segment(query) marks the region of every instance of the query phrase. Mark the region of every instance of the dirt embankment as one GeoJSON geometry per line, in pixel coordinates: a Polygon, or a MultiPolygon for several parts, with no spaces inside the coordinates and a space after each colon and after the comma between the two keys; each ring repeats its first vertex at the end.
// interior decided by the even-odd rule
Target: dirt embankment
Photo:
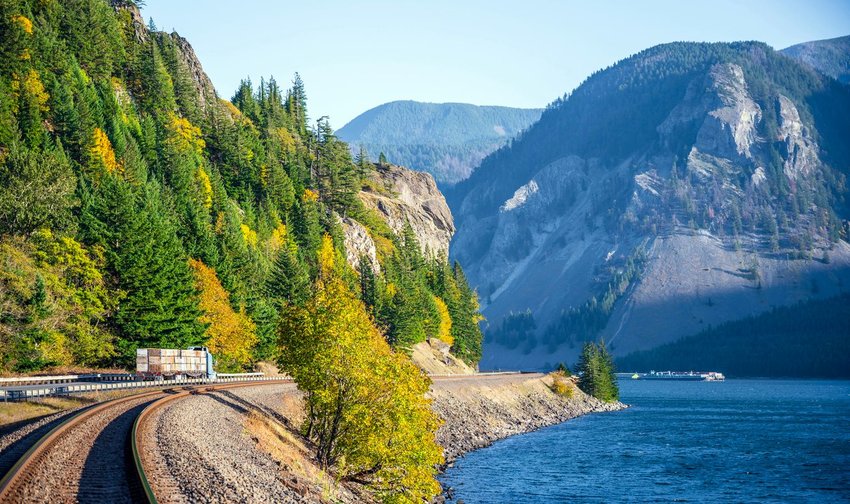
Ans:
{"type": "Polygon", "coordinates": [[[621,410],[627,406],[621,403],[605,403],[585,394],[573,385],[567,395],[558,395],[549,388],[551,377],[541,374],[519,375],[481,375],[472,377],[435,379],[429,394],[433,400],[432,409],[446,421],[437,432],[437,441],[443,446],[447,464],[468,452],[485,447],[500,439],[552,425],[589,413],[621,410]]]}

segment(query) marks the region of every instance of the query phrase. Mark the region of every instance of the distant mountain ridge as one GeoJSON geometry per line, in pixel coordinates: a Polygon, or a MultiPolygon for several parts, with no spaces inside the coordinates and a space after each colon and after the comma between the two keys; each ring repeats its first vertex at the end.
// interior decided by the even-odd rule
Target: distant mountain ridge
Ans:
{"type": "Polygon", "coordinates": [[[788,47],[780,51],[784,54],[800,61],[831,77],[845,84],[850,84],[850,35],[831,39],[807,42],[788,47]]]}
{"type": "Polygon", "coordinates": [[[378,155],[383,152],[390,162],[431,173],[442,187],[449,186],[465,179],[485,156],[504,144],[539,118],[543,109],[524,109],[496,106],[482,106],[460,103],[427,103],[412,101],[395,101],[381,105],[363,113],[338,130],[336,134],[356,151],[360,146],[364,146],[373,160],[377,160],[378,155]]]}
{"type": "Polygon", "coordinates": [[[655,347],[697,333],[711,325],[751,317],[776,307],[842,294],[850,285],[850,252],[846,180],[850,172],[850,88],[759,42],[731,43],[673,43],[650,48],[590,76],[577,90],[548,106],[541,119],[511,143],[488,156],[468,179],[456,185],[448,196],[458,229],[451,247],[452,256],[466,266],[471,283],[478,286],[489,326],[481,368],[530,368],[574,361],[583,340],[605,338],[618,356],[655,347]]]}

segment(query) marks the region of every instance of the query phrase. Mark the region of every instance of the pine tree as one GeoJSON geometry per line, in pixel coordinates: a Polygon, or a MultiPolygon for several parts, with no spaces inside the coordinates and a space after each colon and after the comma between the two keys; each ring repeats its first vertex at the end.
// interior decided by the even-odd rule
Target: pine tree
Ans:
{"type": "Polygon", "coordinates": [[[365,178],[368,174],[374,168],[371,162],[367,151],[364,145],[360,145],[358,153],[355,158],[354,162],[358,169],[358,174],[360,178],[365,178]]]}
{"type": "Polygon", "coordinates": [[[580,374],[579,387],[586,393],[606,402],[612,402],[619,399],[619,391],[612,358],[606,348],[604,342],[597,344],[593,342],[585,342],[576,369],[580,374]]]}
{"type": "Polygon", "coordinates": [[[40,227],[47,226],[56,229],[68,229],[72,222],[71,210],[75,205],[74,190],[76,179],[63,152],[59,149],[52,148],[45,152],[28,149],[16,142],[11,145],[8,152],[0,160],[0,226],[4,231],[19,234],[26,234],[40,227]]]}
{"type": "Polygon", "coordinates": [[[373,269],[374,265],[368,256],[363,255],[359,259],[358,271],[360,272],[360,287],[361,299],[371,315],[375,318],[381,312],[382,306],[382,297],[381,286],[378,277],[373,269]]]}
{"type": "Polygon", "coordinates": [[[199,322],[198,292],[185,255],[172,223],[168,219],[161,202],[158,187],[152,185],[145,188],[140,207],[122,236],[117,255],[117,269],[120,288],[127,293],[119,308],[116,321],[124,337],[129,344],[123,350],[129,353],[139,346],[148,346],[170,348],[183,348],[203,343],[205,336],[205,326],[199,322]]]}
{"type": "Polygon", "coordinates": [[[280,304],[284,303],[299,306],[304,304],[311,295],[310,286],[310,279],[307,269],[299,259],[297,246],[290,238],[280,249],[271,274],[266,284],[266,292],[268,297],[276,300],[280,304]]]}

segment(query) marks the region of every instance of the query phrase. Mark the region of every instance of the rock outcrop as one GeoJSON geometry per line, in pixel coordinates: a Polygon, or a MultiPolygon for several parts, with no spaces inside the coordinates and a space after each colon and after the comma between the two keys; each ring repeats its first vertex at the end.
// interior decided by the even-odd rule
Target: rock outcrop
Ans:
{"type": "Polygon", "coordinates": [[[346,217],[344,218],[338,218],[344,234],[344,241],[346,253],[346,258],[349,264],[359,271],[361,258],[364,257],[368,259],[376,272],[380,270],[375,242],[365,227],[354,219],[346,217]]]}
{"type": "Polygon", "coordinates": [[[169,33],[163,32],[150,32],[137,6],[131,3],[121,0],[111,0],[111,4],[116,11],[123,11],[129,14],[136,41],[140,43],[146,42],[150,36],[170,39],[176,46],[183,63],[188,70],[197,93],[199,104],[203,110],[211,104],[217,104],[217,95],[213,83],[205,72],[190,43],[176,32],[169,33]]]}
{"type": "Polygon", "coordinates": [[[366,206],[375,210],[383,217],[394,232],[400,235],[406,224],[410,224],[423,250],[433,255],[442,254],[447,256],[450,241],[455,231],[453,217],[444,197],[437,187],[433,177],[429,174],[410,170],[399,166],[378,164],[372,175],[374,186],[378,188],[361,191],[360,198],[366,206]]]}
{"type": "Polygon", "coordinates": [[[218,98],[213,83],[205,72],[190,43],[176,32],[173,32],[169,34],[161,33],[162,36],[170,37],[176,45],[184,63],[188,69],[194,86],[197,92],[200,107],[204,109],[212,104],[218,105],[218,98]]]}

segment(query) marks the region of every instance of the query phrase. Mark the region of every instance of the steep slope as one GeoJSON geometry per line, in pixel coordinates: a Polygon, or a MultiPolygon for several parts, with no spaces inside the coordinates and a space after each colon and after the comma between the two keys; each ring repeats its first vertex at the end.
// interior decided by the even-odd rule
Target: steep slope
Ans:
{"type": "Polygon", "coordinates": [[[258,88],[243,80],[231,100],[221,100],[188,41],[175,33],[160,32],[145,26],[135,1],[71,0],[64,2],[0,1],[0,163],[0,276],[0,373],[42,370],[51,366],[132,367],[136,347],[210,346],[222,371],[249,369],[258,361],[274,361],[280,353],[277,327],[286,307],[305,303],[316,296],[320,253],[329,236],[333,253],[349,260],[338,269],[388,341],[398,350],[435,337],[451,343],[456,354],[474,366],[480,355],[477,301],[460,268],[445,261],[454,227],[451,214],[431,175],[394,166],[353,162],[348,145],[338,139],[325,121],[315,131],[307,128],[306,89],[297,74],[287,91],[273,79],[262,79],[258,88]],[[358,278],[365,257],[371,268],[358,278]]]}
{"type": "Polygon", "coordinates": [[[449,186],[465,179],[485,156],[505,143],[538,119],[541,109],[525,109],[452,103],[439,104],[410,101],[397,101],[381,105],[361,114],[336,132],[340,138],[351,144],[354,149],[364,146],[375,161],[382,151],[389,161],[432,174],[441,186],[449,186]]]}
{"type": "Polygon", "coordinates": [[[782,53],[799,61],[845,84],[850,84],[850,35],[838,38],[801,43],[781,50],[782,53]]]}
{"type": "Polygon", "coordinates": [[[533,127],[510,145],[489,156],[471,177],[457,186],[450,199],[458,227],[451,254],[468,268],[469,280],[479,288],[489,326],[482,368],[519,368],[573,361],[583,340],[605,337],[617,355],[653,347],[699,331],[709,325],[745,317],[811,297],[832,297],[850,286],[850,247],[847,240],[845,182],[850,163],[845,139],[850,131],[850,90],[760,43],[668,44],[651,48],[591,76],[570,95],[552,104],[533,127]]]}

